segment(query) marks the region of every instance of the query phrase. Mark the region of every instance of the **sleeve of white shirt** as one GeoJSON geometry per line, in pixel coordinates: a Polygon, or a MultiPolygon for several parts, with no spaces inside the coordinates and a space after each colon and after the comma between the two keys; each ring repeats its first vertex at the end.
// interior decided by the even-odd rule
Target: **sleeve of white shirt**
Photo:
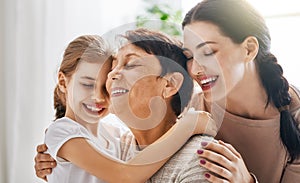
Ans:
{"type": "Polygon", "coordinates": [[[129,131],[130,131],[128,127],[115,115],[114,114],[110,114],[105,117],[106,118],[101,119],[101,121],[99,127],[105,128],[105,129],[110,135],[116,139],[119,139],[125,134],[129,131]]]}
{"type": "Polygon", "coordinates": [[[57,157],[57,153],[64,143],[73,138],[77,138],[80,137],[85,138],[90,141],[90,138],[87,131],[84,127],[77,123],[67,118],[61,118],[50,125],[45,135],[45,144],[47,145],[48,149],[48,153],[57,161],[63,161],[62,159],[57,157]]]}

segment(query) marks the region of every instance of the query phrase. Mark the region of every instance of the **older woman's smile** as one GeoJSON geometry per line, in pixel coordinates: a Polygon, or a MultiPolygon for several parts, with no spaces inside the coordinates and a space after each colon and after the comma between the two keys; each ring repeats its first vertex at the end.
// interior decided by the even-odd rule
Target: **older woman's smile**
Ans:
{"type": "Polygon", "coordinates": [[[115,97],[123,95],[129,92],[129,90],[124,88],[118,87],[114,87],[116,88],[112,88],[111,91],[111,97],[115,97]]]}

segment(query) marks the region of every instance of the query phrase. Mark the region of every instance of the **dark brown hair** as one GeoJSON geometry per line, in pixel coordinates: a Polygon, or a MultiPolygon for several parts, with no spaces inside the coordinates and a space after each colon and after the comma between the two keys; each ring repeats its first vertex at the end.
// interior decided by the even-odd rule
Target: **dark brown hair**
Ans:
{"type": "Polygon", "coordinates": [[[289,92],[289,83],[283,75],[283,69],[278,63],[276,58],[270,51],[271,38],[270,37],[269,31],[262,16],[249,4],[243,0],[204,0],[191,9],[186,15],[182,24],[183,27],[194,22],[201,21],[206,21],[218,26],[222,33],[236,43],[241,43],[249,36],[255,36],[259,43],[259,48],[258,53],[255,59],[258,72],[263,86],[267,94],[266,108],[271,102],[279,109],[284,106],[285,110],[280,110],[280,135],[282,141],[289,153],[292,161],[300,155],[300,131],[297,126],[297,124],[285,106],[289,105],[291,102],[291,98],[289,92]]]}
{"type": "Polygon", "coordinates": [[[183,83],[179,91],[175,94],[171,100],[171,105],[174,112],[178,117],[184,109],[188,104],[189,100],[190,101],[193,90],[193,83],[190,77],[187,72],[187,62],[188,60],[183,52],[182,43],[178,40],[170,37],[162,33],[141,28],[129,31],[127,31],[123,37],[128,41],[134,45],[142,49],[149,54],[155,55],[160,62],[162,67],[162,71],[161,76],[165,76],[166,74],[174,72],[178,72],[182,74],[184,78],[183,83]]]}

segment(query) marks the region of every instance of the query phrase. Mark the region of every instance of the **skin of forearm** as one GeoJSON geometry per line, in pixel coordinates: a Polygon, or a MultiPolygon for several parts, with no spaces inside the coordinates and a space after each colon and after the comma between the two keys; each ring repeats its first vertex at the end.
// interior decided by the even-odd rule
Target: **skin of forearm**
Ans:
{"type": "Polygon", "coordinates": [[[128,164],[136,165],[149,164],[159,161],[163,161],[165,162],[182,147],[191,136],[194,135],[195,129],[197,124],[194,119],[190,121],[179,121],[162,136],[152,144],[148,146],[144,149],[132,159],[128,161],[128,164]]]}
{"type": "Polygon", "coordinates": [[[58,153],[59,157],[63,158],[81,168],[100,179],[109,182],[131,182],[135,183],[144,182],[152,176],[167,160],[163,161],[159,161],[153,162],[149,164],[146,163],[141,165],[133,165],[123,161],[114,158],[100,152],[93,147],[88,141],[83,138],[74,138],[66,142],[61,148],[58,153]]]}

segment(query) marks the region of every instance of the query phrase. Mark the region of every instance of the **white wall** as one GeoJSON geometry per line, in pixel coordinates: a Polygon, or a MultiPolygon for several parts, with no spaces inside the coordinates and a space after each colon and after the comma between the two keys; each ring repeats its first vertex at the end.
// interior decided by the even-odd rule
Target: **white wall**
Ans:
{"type": "Polygon", "coordinates": [[[289,83],[295,85],[300,89],[300,76],[299,69],[300,69],[299,65],[300,60],[299,58],[300,28],[298,25],[300,25],[300,15],[298,16],[287,17],[277,18],[268,18],[267,23],[270,29],[270,33],[272,38],[272,45],[271,50],[273,54],[277,57],[278,61],[283,68],[284,72],[284,76],[288,79],[289,83]]]}
{"type": "MultiPolygon", "coordinates": [[[[0,134],[5,134],[5,125],[4,121],[5,117],[5,111],[4,113],[5,108],[4,99],[4,54],[3,50],[4,48],[4,31],[3,27],[4,23],[4,2],[2,1],[0,1],[0,25],[1,29],[0,34],[0,134]]],[[[6,175],[6,159],[5,159],[1,157],[5,157],[6,150],[5,148],[1,148],[5,146],[5,135],[1,135],[0,140],[0,182],[6,182],[5,173],[6,175]]]]}
{"type": "Polygon", "coordinates": [[[0,87],[0,183],[43,182],[41,179],[36,178],[34,170],[34,160],[36,145],[43,142],[44,131],[51,122],[54,116],[53,103],[53,91],[56,81],[56,71],[61,60],[63,52],[68,43],[76,37],[83,34],[102,34],[113,28],[117,27],[125,23],[133,22],[139,5],[138,0],[124,1],[112,0],[108,1],[100,0],[88,0],[84,1],[80,0],[28,0],[24,1],[16,0],[0,0],[0,87]],[[120,7],[115,5],[120,3],[120,7]]]}
{"type": "MultiPolygon", "coordinates": [[[[28,0],[24,1],[18,0],[0,0],[0,183],[43,182],[35,177],[33,165],[36,145],[43,142],[44,130],[52,120],[54,112],[52,108],[53,89],[56,81],[56,71],[61,60],[63,52],[68,42],[82,34],[103,34],[110,30],[134,21],[137,14],[143,13],[144,9],[140,0],[128,0],[124,1],[116,0],[28,0]]],[[[298,43],[300,42],[299,17],[280,20],[271,19],[268,21],[273,39],[273,50],[282,64],[290,81],[299,86],[299,73],[296,66],[298,59],[298,43]]],[[[178,0],[174,1],[169,0],[165,2],[173,3],[177,7],[182,2],[182,7],[188,9],[196,4],[196,0],[183,1],[178,0]]]]}

